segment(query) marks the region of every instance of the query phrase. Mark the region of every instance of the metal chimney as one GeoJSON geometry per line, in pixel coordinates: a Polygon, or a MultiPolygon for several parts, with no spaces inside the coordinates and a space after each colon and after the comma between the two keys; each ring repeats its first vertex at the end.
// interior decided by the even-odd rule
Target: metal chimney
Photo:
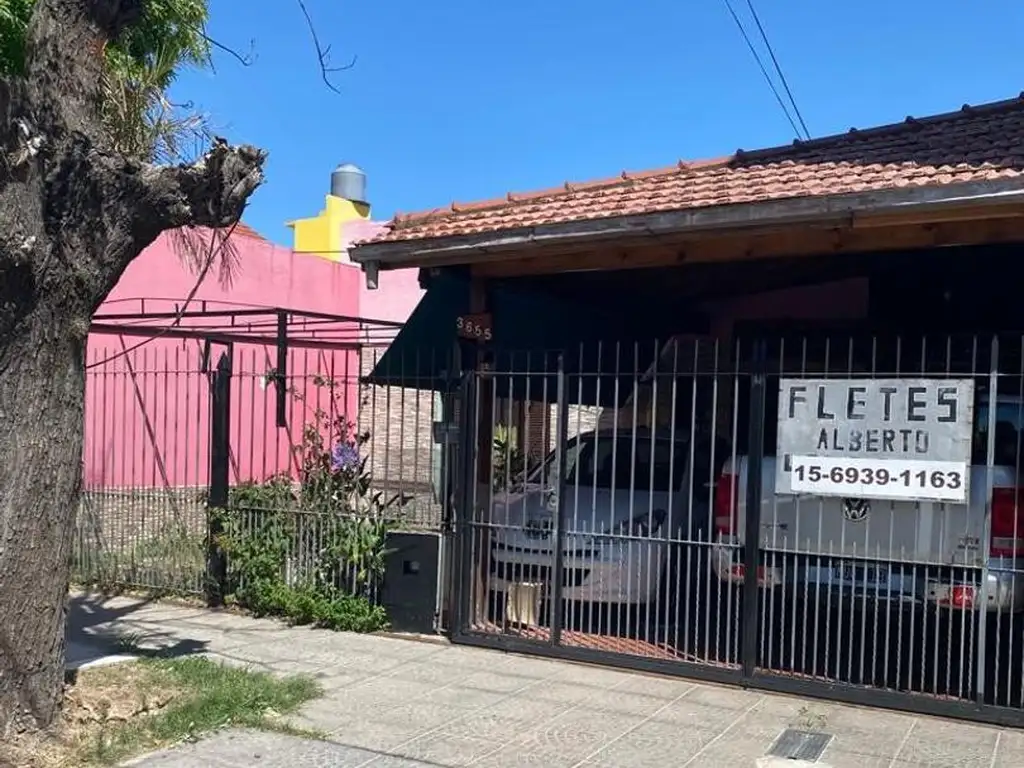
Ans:
{"type": "Polygon", "coordinates": [[[331,173],[331,195],[358,203],[367,203],[366,196],[366,175],[357,165],[350,163],[342,163],[331,173]]]}

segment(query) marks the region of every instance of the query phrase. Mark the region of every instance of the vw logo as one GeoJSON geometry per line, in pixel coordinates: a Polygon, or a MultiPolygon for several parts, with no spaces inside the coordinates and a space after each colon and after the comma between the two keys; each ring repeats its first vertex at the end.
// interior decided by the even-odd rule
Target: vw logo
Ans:
{"type": "Polygon", "coordinates": [[[551,533],[552,521],[548,520],[543,520],[531,519],[526,522],[524,530],[527,537],[533,540],[548,539],[551,533]]]}
{"type": "Polygon", "coordinates": [[[862,522],[867,519],[870,509],[869,503],[863,499],[843,499],[843,515],[846,520],[852,522],[862,522]]]}

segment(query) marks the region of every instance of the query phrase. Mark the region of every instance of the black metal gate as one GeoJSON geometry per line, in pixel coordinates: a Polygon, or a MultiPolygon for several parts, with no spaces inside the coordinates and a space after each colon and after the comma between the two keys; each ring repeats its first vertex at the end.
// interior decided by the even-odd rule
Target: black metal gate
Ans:
{"type": "MultiPolygon", "coordinates": [[[[720,342],[695,336],[641,344],[611,343],[555,353],[497,354],[464,378],[460,394],[455,498],[452,635],[459,641],[855,702],[1003,723],[1024,724],[1024,572],[1024,495],[1018,488],[1024,408],[1024,337],[832,335],[822,333],[720,342]],[[970,461],[962,475],[926,471],[904,461],[907,488],[918,481],[933,488],[906,492],[906,499],[790,492],[777,486],[777,472],[812,471],[777,453],[780,381],[850,383],[895,381],[918,398],[913,382],[945,392],[961,381],[971,388],[970,461]],[[970,485],[962,503],[939,499],[936,483],[970,485]]],[[[815,467],[855,483],[890,481],[886,464],[815,467]]],[[[895,454],[923,439],[908,429],[856,433],[895,454]]]]}

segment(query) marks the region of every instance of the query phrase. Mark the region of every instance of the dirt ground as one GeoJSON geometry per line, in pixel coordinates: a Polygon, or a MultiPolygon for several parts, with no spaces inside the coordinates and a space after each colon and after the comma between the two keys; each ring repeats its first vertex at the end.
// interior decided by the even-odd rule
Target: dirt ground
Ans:
{"type": "Polygon", "coordinates": [[[123,663],[81,670],[73,684],[68,686],[61,718],[49,733],[17,736],[0,745],[0,766],[23,768],[61,768],[106,763],[106,745],[115,729],[122,732],[128,724],[159,712],[184,692],[169,676],[158,669],[134,663],[123,663]]]}

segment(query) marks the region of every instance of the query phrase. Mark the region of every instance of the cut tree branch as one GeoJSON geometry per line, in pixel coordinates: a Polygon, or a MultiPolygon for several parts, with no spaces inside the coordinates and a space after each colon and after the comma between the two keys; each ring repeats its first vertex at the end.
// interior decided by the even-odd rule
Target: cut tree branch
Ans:
{"type": "Polygon", "coordinates": [[[49,219],[53,224],[54,245],[43,252],[35,265],[36,281],[41,284],[59,277],[90,316],[110,292],[130,263],[165,231],[186,227],[225,228],[237,223],[251,194],[262,182],[266,153],[250,146],[232,147],[218,137],[209,151],[196,163],[171,166],[148,165],[91,150],[83,139],[47,179],[49,219]]]}
{"type": "Polygon", "coordinates": [[[229,227],[238,221],[250,196],[263,181],[263,167],[267,152],[248,145],[233,147],[221,138],[215,138],[212,148],[196,163],[185,165],[145,168],[142,172],[145,201],[136,213],[140,227],[154,227],[160,232],[184,226],[196,226],[216,228],[229,227]]]}

